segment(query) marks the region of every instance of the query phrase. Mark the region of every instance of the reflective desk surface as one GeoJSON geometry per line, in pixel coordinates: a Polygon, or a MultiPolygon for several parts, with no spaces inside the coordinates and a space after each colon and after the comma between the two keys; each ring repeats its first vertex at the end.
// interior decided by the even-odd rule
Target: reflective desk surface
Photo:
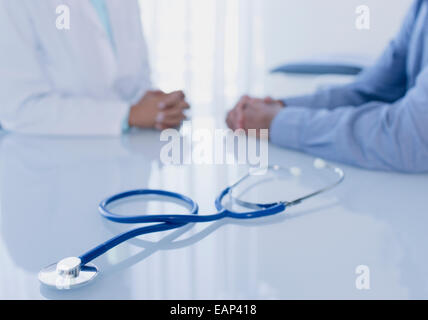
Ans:
{"type": "MultiPolygon", "coordinates": [[[[162,188],[181,192],[197,200],[203,213],[213,212],[215,196],[248,169],[244,166],[207,165],[165,166],[159,160],[160,148],[166,143],[160,142],[159,133],[148,131],[117,138],[52,138],[0,135],[0,299],[302,299],[363,299],[428,298],[428,254],[426,248],[428,241],[428,212],[427,199],[428,175],[408,175],[366,171],[345,166],[346,180],[340,187],[278,216],[245,223],[229,220],[207,224],[186,226],[182,229],[138,238],[121,245],[95,261],[102,272],[92,284],[74,291],[55,291],[41,286],[36,278],[40,268],[66,257],[78,255],[128,228],[105,221],[98,215],[97,208],[99,201],[114,193],[137,188],[162,188]],[[370,290],[358,290],[356,268],[362,264],[370,269],[370,290]]],[[[314,160],[309,156],[270,146],[269,159],[271,164],[307,166],[314,160]]],[[[124,210],[149,210],[142,204],[130,203],[124,210]]],[[[154,204],[154,208],[162,213],[162,204],[154,204]]],[[[279,192],[268,188],[260,193],[279,192]]],[[[286,195],[288,190],[278,190],[286,195]]]]}

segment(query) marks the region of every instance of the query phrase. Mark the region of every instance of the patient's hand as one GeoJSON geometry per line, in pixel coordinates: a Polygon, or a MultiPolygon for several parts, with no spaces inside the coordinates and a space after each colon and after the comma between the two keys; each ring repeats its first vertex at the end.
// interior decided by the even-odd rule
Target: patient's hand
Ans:
{"type": "Polygon", "coordinates": [[[140,101],[135,105],[131,109],[129,117],[129,125],[134,127],[145,128],[155,128],[159,130],[178,127],[185,118],[184,111],[190,107],[188,103],[186,102],[184,93],[180,91],[173,92],[168,94],[161,91],[148,91],[140,101]]]}
{"type": "Polygon", "coordinates": [[[229,112],[226,121],[228,125],[232,130],[243,129],[247,131],[250,129],[258,129],[258,134],[260,129],[269,129],[273,120],[280,111],[284,108],[284,104],[280,101],[268,97],[264,99],[251,98],[245,95],[237,104],[233,110],[229,112]]]}
{"type": "Polygon", "coordinates": [[[252,99],[248,96],[243,96],[238,102],[234,108],[228,113],[226,120],[226,122],[229,128],[233,130],[242,129],[244,124],[243,122],[244,108],[247,102],[248,102],[252,99]]]}

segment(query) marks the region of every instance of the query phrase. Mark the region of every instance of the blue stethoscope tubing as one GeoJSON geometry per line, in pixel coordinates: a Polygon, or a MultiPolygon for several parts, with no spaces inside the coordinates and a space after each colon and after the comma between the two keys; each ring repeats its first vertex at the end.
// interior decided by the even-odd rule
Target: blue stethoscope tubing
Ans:
{"type": "MultiPolygon", "coordinates": [[[[182,194],[163,190],[154,190],[146,189],[129,191],[112,196],[102,201],[99,205],[98,210],[103,217],[113,222],[125,224],[158,223],[153,225],[137,228],[121,234],[107,241],[84,254],[79,257],[82,266],[84,266],[96,258],[122,243],[135,237],[146,234],[171,230],[180,228],[190,223],[200,223],[216,221],[226,218],[245,220],[253,219],[275,215],[285,211],[288,207],[297,205],[306,200],[332,189],[343,182],[345,174],[340,168],[333,167],[318,158],[314,164],[318,169],[328,168],[334,171],[338,175],[338,179],[333,183],[325,187],[305,196],[290,202],[285,201],[267,204],[260,204],[247,202],[233,197],[231,193],[234,188],[246,179],[252,175],[249,173],[233,185],[228,187],[221,192],[215,201],[215,206],[218,212],[211,215],[199,215],[199,206],[194,200],[182,194]],[[189,214],[179,215],[148,215],[132,216],[118,215],[108,210],[108,206],[121,200],[130,198],[135,196],[159,196],[169,198],[181,203],[190,209],[189,214]],[[243,213],[233,211],[226,208],[223,204],[223,200],[228,194],[240,206],[253,209],[243,213]]],[[[269,169],[274,171],[285,170],[278,166],[270,166],[269,169]]]]}
{"type": "MultiPolygon", "coordinates": [[[[100,203],[98,208],[101,215],[108,220],[118,223],[127,224],[149,224],[123,233],[97,246],[79,257],[69,257],[43,268],[38,275],[40,282],[49,287],[61,290],[66,289],[76,288],[86,284],[95,279],[99,271],[92,261],[122,243],[135,237],[150,233],[166,231],[181,228],[188,224],[208,222],[229,218],[244,220],[260,218],[278,214],[295,205],[329,190],[340,184],[344,179],[344,173],[341,169],[333,167],[320,160],[316,160],[314,164],[315,168],[320,169],[326,168],[333,170],[338,177],[335,181],[323,188],[292,201],[283,201],[263,204],[250,202],[242,199],[242,195],[248,192],[252,187],[246,189],[239,194],[234,195],[235,188],[244,181],[255,174],[250,172],[233,185],[226,188],[219,194],[215,201],[215,206],[217,213],[210,215],[199,215],[199,206],[194,200],[182,194],[163,190],[151,190],[147,189],[130,191],[111,196],[100,203]],[[119,215],[112,212],[107,208],[112,204],[136,196],[151,196],[162,197],[172,202],[180,204],[188,210],[188,214],[178,215],[119,215]],[[231,203],[250,210],[245,212],[237,212],[224,205],[223,201],[227,195],[231,203]]],[[[278,166],[269,166],[268,169],[277,172],[284,170],[294,176],[300,176],[299,168],[291,168],[287,170],[278,166]]],[[[255,186],[270,180],[264,180],[252,186],[255,186]]]]}
{"type": "Polygon", "coordinates": [[[271,216],[285,211],[287,206],[287,202],[281,202],[270,204],[258,204],[259,210],[243,213],[234,212],[225,208],[222,203],[224,198],[230,193],[232,187],[228,187],[215,199],[215,206],[219,213],[211,215],[198,215],[199,211],[199,206],[193,199],[178,193],[161,190],[151,190],[147,189],[130,191],[118,194],[110,197],[101,202],[98,208],[101,215],[108,220],[118,223],[127,224],[152,223],[159,223],[159,224],[137,228],[119,235],[111,239],[80,256],[82,265],[85,265],[113,248],[126,241],[141,235],[158,232],[166,231],[180,228],[190,223],[200,223],[216,221],[225,218],[229,218],[245,220],[271,216]],[[185,215],[153,215],[131,216],[118,215],[111,212],[106,208],[115,202],[136,196],[145,196],[145,195],[165,197],[180,201],[185,205],[190,208],[190,213],[185,215]]]}

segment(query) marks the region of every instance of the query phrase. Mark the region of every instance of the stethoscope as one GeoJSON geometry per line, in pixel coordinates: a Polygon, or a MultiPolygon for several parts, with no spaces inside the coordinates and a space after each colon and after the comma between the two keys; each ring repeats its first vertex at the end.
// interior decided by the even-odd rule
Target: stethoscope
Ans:
{"type": "MultiPolygon", "coordinates": [[[[126,224],[157,223],[153,225],[137,228],[121,234],[107,241],[78,257],[72,257],[64,259],[57,263],[48,266],[40,271],[38,277],[41,283],[49,287],[61,290],[71,289],[85,285],[94,280],[99,272],[98,268],[90,262],[122,243],[133,238],[146,234],[165,231],[180,228],[190,223],[199,223],[210,222],[228,218],[244,220],[253,219],[275,215],[285,211],[286,209],[334,188],[344,181],[344,172],[339,168],[333,167],[318,158],[313,165],[318,169],[328,169],[337,175],[337,180],[325,187],[292,201],[282,201],[271,203],[255,203],[242,200],[233,195],[233,191],[243,182],[253,176],[256,172],[249,172],[234,184],[223,190],[215,200],[215,206],[218,212],[212,215],[199,215],[199,206],[194,200],[184,195],[170,191],[145,189],[125,192],[110,197],[101,202],[98,209],[101,215],[108,220],[118,223],[126,224]],[[111,212],[107,208],[118,201],[131,198],[137,196],[154,196],[168,198],[191,209],[188,215],[147,215],[133,216],[119,215],[111,212]],[[223,202],[227,195],[231,201],[241,207],[253,210],[245,212],[239,212],[225,207],[223,202]]],[[[286,169],[279,166],[271,166],[267,169],[274,172],[286,171],[290,173],[290,169],[286,169]]]]}

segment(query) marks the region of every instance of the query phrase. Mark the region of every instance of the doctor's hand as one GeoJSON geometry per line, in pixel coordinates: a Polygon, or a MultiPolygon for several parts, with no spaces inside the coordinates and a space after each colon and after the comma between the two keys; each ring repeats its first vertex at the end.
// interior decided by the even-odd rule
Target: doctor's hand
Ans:
{"type": "Polygon", "coordinates": [[[131,108],[129,116],[129,124],[131,127],[148,128],[154,128],[161,130],[178,127],[185,118],[184,111],[185,110],[190,108],[189,104],[186,102],[184,93],[180,91],[173,92],[168,94],[161,91],[148,91],[140,101],[131,108]]]}
{"type": "Polygon", "coordinates": [[[229,112],[226,120],[227,124],[232,130],[243,129],[248,132],[251,129],[257,129],[259,134],[261,129],[269,129],[273,120],[276,116],[285,106],[283,102],[278,100],[275,100],[269,97],[262,99],[252,98],[244,95],[233,110],[229,112]]]}

